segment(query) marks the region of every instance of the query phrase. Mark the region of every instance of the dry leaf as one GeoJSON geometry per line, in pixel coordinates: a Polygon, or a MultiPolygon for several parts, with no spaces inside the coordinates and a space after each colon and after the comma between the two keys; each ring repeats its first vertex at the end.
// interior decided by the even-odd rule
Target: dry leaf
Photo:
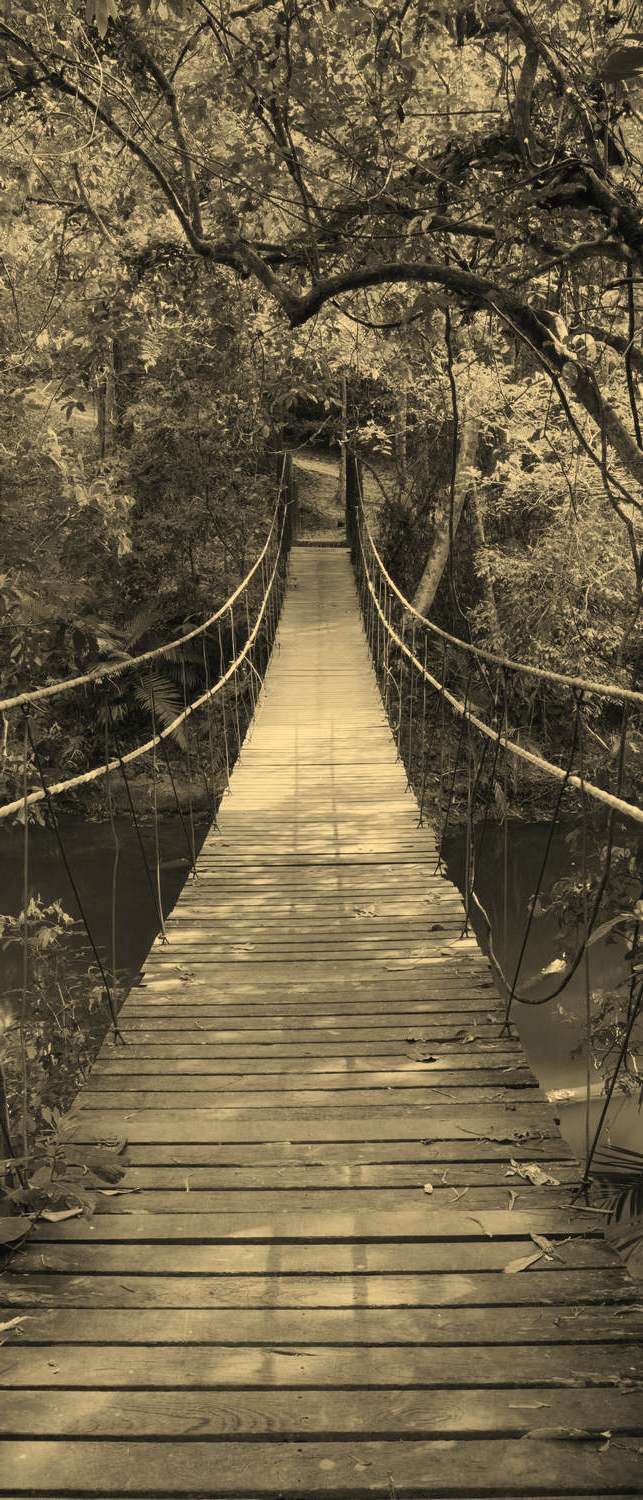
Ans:
{"type": "Polygon", "coordinates": [[[535,1244],[547,1255],[559,1260],[563,1259],[558,1255],[555,1244],[544,1236],[531,1231],[530,1237],[535,1244]]]}
{"type": "Polygon", "coordinates": [[[110,1197],[125,1195],[138,1192],[138,1188],[134,1187],[124,1188],[97,1189],[98,1195],[110,1197]]]}
{"type": "Polygon", "coordinates": [[[493,1238],[493,1234],[485,1225],[482,1220],[471,1215],[468,1215],[469,1219],[474,1223],[478,1225],[487,1238],[493,1238]]]}
{"type": "Polygon", "coordinates": [[[591,1441],[597,1441],[602,1434],[583,1429],[573,1427],[567,1428],[560,1426],[551,1426],[532,1429],[524,1434],[524,1438],[546,1441],[574,1441],[578,1442],[591,1441]]]}
{"type": "Polygon", "coordinates": [[[529,1255],[517,1258],[511,1261],[504,1267],[503,1274],[515,1274],[524,1271],[537,1262],[542,1259],[542,1252],[538,1251],[529,1255]]]}
{"type": "Polygon", "coordinates": [[[424,1184],[423,1189],[424,1193],[429,1195],[433,1193],[434,1189],[433,1184],[428,1182],[424,1184]]]}
{"type": "Polygon", "coordinates": [[[0,1217],[0,1245],[4,1245],[11,1244],[23,1237],[31,1227],[31,1220],[25,1217],[18,1216],[12,1217],[0,1217]]]}
{"type": "Polygon", "coordinates": [[[81,1215],[83,1211],[80,1206],[75,1207],[63,1210],[44,1210],[39,1217],[49,1222],[57,1223],[81,1215]]]}
{"type": "Polygon", "coordinates": [[[18,1315],[5,1322],[0,1323],[0,1334],[1,1334],[22,1323],[27,1320],[27,1315],[18,1315]]]}
{"type": "Polygon", "coordinates": [[[560,1185],[559,1179],[546,1172],[536,1163],[519,1163],[514,1159],[510,1159],[510,1169],[505,1175],[517,1175],[535,1185],[560,1185]]]}

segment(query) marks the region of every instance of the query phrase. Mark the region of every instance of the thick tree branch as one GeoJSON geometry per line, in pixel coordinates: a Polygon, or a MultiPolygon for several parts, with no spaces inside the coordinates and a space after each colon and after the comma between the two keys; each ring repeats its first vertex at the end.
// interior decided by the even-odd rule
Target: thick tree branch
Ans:
{"type": "Polygon", "coordinates": [[[431,262],[391,262],[341,273],[314,285],[304,294],[296,295],[280,281],[255,253],[244,248],[242,254],[248,266],[283,310],[293,327],[300,327],[318,313],[327,302],[348,292],[392,284],[435,284],[476,311],[484,307],[497,313],[539,356],[550,378],[568,383],[571,395],[582,405],[601,433],[606,436],[627,470],[643,487],[643,455],[615,410],[605,402],[592,375],[575,360],[569,351],[553,339],[551,329],[540,319],[538,311],[509,291],[488,279],[454,266],[431,262]]]}
{"type": "Polygon", "coordinates": [[[195,232],[198,236],[202,236],[203,230],[199,197],[190,153],[187,144],[180,114],[175,90],[160,66],[139,38],[129,31],[128,36],[141,61],[154,80],[168,107],[175,139],[181,163],[187,203],[190,211],[195,232]]]}
{"type": "Polygon", "coordinates": [[[513,109],[513,117],[517,138],[527,160],[533,160],[533,148],[531,122],[531,104],[540,58],[538,49],[529,41],[526,45],[524,58],[516,90],[513,109]]]}

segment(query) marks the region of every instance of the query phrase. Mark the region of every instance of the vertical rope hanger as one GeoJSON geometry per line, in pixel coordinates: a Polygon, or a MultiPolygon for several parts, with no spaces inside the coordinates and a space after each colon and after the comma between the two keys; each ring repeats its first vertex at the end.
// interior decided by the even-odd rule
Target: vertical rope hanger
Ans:
{"type": "Polygon", "coordinates": [[[154,740],[152,755],[152,788],[156,889],[161,938],[163,943],[168,943],[163,909],[160,867],[161,862],[160,857],[157,774],[156,723],[156,711],[153,678],[150,679],[152,731],[154,740]]]}
{"type": "Polygon", "coordinates": [[[23,904],[22,923],[22,984],[19,1026],[21,1075],[22,1079],[21,1104],[21,1126],[23,1155],[28,1158],[29,1148],[28,1103],[29,1099],[29,1068],[26,1031],[28,1003],[30,958],[29,943],[29,907],[30,895],[29,872],[29,832],[28,771],[30,736],[28,710],[24,710],[22,759],[23,801],[23,837],[22,844],[23,866],[22,900],[23,904]]]}
{"type": "Polygon", "coordinates": [[[116,997],[117,989],[117,910],[118,878],[120,855],[120,843],[114,813],[110,766],[109,723],[107,714],[104,716],[104,747],[106,771],[105,776],[108,813],[113,845],[110,914],[110,943],[112,992],[116,997]]]}
{"type": "Polygon", "coordinates": [[[105,996],[108,1002],[113,1028],[114,1040],[124,1044],[124,1039],[119,1029],[116,1009],[111,988],[100,953],[96,944],[86,912],[67,854],[47,782],[43,771],[42,764],[31,731],[28,712],[23,706],[22,710],[24,717],[28,741],[44,795],[48,813],[64,866],[104,987],[105,996]]]}
{"type": "Polygon", "coordinates": [[[128,778],[115,727],[110,702],[106,699],[106,709],[113,741],[126,794],[129,810],[136,836],[149,888],[160,929],[162,928],[162,912],[159,907],[158,898],[137,815],[132,796],[128,778]]]}
{"type": "MultiPolygon", "coordinates": [[[[211,807],[214,828],[218,829],[218,811],[217,792],[216,759],[214,745],[213,716],[213,707],[211,699],[209,699],[207,709],[207,728],[210,777],[211,807]]],[[[211,681],[206,639],[203,635],[202,640],[202,651],[205,685],[209,695],[211,691],[211,681]]]]}
{"type": "MultiPolygon", "coordinates": [[[[188,797],[188,811],[191,855],[192,859],[192,877],[197,879],[196,862],[196,848],[192,783],[192,764],[191,743],[192,727],[187,716],[185,722],[185,733],[188,797]]],[[[182,688],[184,712],[187,714],[188,703],[186,673],[185,648],[181,649],[181,666],[182,688]]]]}
{"type": "MultiPolygon", "coordinates": [[[[230,792],[230,772],[231,766],[228,733],[227,711],[226,700],[228,687],[224,687],[221,696],[221,705],[226,775],[226,791],[230,792]]],[[[223,675],[225,669],[221,622],[219,619],[218,626],[219,668],[219,676],[223,675]]]]}

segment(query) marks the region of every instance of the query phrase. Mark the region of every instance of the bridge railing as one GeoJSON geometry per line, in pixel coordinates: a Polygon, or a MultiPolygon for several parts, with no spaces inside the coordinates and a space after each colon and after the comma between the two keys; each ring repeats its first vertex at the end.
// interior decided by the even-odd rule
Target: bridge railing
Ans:
{"type": "Polygon", "coordinates": [[[611,931],[619,922],[600,923],[617,840],[617,822],[635,833],[643,824],[643,808],[624,794],[629,735],[642,727],[643,694],[634,687],[581,678],[523,663],[454,636],[418,612],[400,590],[384,564],[365,508],[359,459],[352,453],[347,461],[346,528],[370,654],[401,759],[419,800],[419,824],[424,823],[429,803],[437,834],[437,869],[441,864],[459,780],[466,800],[465,933],[474,907],[485,925],[490,959],[506,996],[505,1029],[509,1028],[514,1004],[543,1006],[557,999],[580,969],[585,985],[587,1069],[586,1171],[588,1175],[620,1072],[628,1063],[633,1032],[643,1013],[643,949],[636,911],[623,914],[622,934],[630,940],[631,977],[615,1061],[596,1131],[590,1132],[592,996],[588,953],[607,925],[611,931]],[[500,804],[503,827],[503,945],[506,951],[509,919],[508,822],[510,780],[523,773],[551,784],[554,794],[544,852],[512,972],[507,976],[494,949],[491,922],[476,891],[476,875],[491,817],[500,804]],[[546,994],[534,996],[532,983],[520,986],[527,947],[546,876],[556,829],[572,794],[583,819],[581,865],[582,915],[580,935],[572,957],[555,967],[556,976],[546,994]],[[569,741],[564,759],[558,764],[511,720],[517,682],[530,682],[543,697],[554,694],[559,715],[569,722],[569,741]],[[598,701],[608,702],[617,720],[616,753],[593,732],[590,711],[598,701]],[[588,821],[591,807],[602,815],[602,867],[596,882],[591,880],[588,862],[588,821]],[[596,743],[606,751],[591,778],[588,772],[590,742],[594,762],[596,743]]]}
{"type": "MultiPolygon", "coordinates": [[[[18,937],[22,947],[22,977],[17,1020],[22,1071],[21,1135],[26,1156],[29,1132],[25,1111],[28,1094],[28,995],[32,966],[31,937],[37,921],[32,914],[31,821],[37,814],[53,831],[93,958],[93,967],[108,1006],[115,1040],[124,1042],[118,1027],[118,1003],[116,871],[119,857],[119,841],[115,815],[115,780],[123,785],[126,809],[131,817],[159,932],[165,941],[157,780],[163,768],[169,779],[186,841],[187,862],[195,875],[196,841],[192,779],[201,778],[213,820],[248,728],[256,712],[275,639],[286,585],[289,552],[297,530],[297,488],[288,454],[280,464],[275,505],[264,544],[239,585],[219,607],[197,626],[158,646],[117,660],[108,660],[83,673],[6,696],[0,700],[7,741],[16,746],[19,793],[0,806],[0,823],[17,818],[22,824],[22,906],[18,937]],[[76,876],[57,807],[60,797],[102,782],[113,836],[113,866],[109,956],[96,939],[76,876]],[[73,695],[80,695],[84,709],[101,728],[103,755],[95,764],[62,779],[49,778],[42,746],[43,710],[73,695]],[[151,765],[153,853],[146,847],[128,770],[146,757],[151,765]],[[141,690],[136,693],[136,719],[147,712],[150,727],[143,740],[126,748],[123,744],[122,697],[123,680],[134,677],[141,690]],[[171,718],[159,702],[158,664],[172,664],[180,708],[171,718]],[[187,812],[177,791],[177,765],[172,763],[169,747],[178,743],[187,784],[187,812]],[[203,732],[194,733],[199,714],[203,732]]],[[[6,1078],[0,1066],[0,1158],[16,1159],[9,1122],[6,1078]]]]}

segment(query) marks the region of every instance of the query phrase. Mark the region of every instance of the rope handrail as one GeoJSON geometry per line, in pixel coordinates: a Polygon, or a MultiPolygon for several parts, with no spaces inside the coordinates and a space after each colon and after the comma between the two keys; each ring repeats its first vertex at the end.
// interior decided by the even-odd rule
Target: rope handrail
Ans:
{"type": "Polygon", "coordinates": [[[107,678],[112,679],[179,648],[187,642],[203,634],[232,608],[242,593],[246,590],[267,554],[276,524],[281,500],[286,459],[284,458],[278,485],[278,496],[265,544],[251,567],[236,589],[216,611],[198,626],[183,635],[164,644],[123,660],[102,664],[84,673],[11,696],[0,700],[0,713],[56,696],[93,682],[99,682],[107,678]]]}
{"type": "Polygon", "coordinates": [[[554,779],[563,781],[618,813],[643,825],[643,809],[626,801],[574,774],[568,774],[560,767],[510,740],[472,712],[467,703],[457,698],[437,679],[423,665],[389,621],[381,607],[374,588],[363,545],[361,527],[357,527],[366,583],[377,612],[389,636],[426,681],[445,699],[459,716],[465,718],[482,734],[494,743],[498,742],[505,751],[554,779]]]}
{"type": "Polygon", "coordinates": [[[512,672],[533,677],[541,681],[552,682],[583,693],[589,693],[608,698],[617,698],[643,707],[643,692],[613,684],[604,684],[593,680],[574,677],[549,669],[537,667],[505,657],[486,648],[480,647],[448,632],[417,611],[413,605],[402,593],[388,572],[376,545],[365,515],[360,477],[359,482],[360,501],[359,506],[360,518],[379,569],[384,579],[406,612],[434,635],[473,656],[512,672]]]}
{"type": "Polygon", "coordinates": [[[43,800],[91,783],[129,763],[137,760],[175,733],[178,728],[200,708],[222,691],[252,649],[264,617],[282,555],[286,516],[284,510],[273,569],[267,583],[255,623],[243,647],[217,682],[204,693],[194,700],[168,725],[143,744],[111,760],[107,760],[87,771],[43,789],[38,789],[9,803],[0,806],[0,821],[18,813],[26,807],[43,800]]]}

